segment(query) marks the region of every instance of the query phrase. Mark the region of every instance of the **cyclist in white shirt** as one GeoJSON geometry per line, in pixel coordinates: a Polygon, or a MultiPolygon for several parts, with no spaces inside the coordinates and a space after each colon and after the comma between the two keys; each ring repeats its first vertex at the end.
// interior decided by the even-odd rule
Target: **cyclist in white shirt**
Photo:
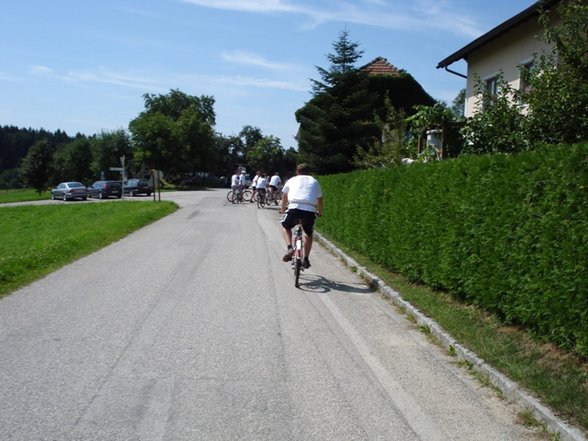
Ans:
{"type": "Polygon", "coordinates": [[[278,172],[276,171],[272,177],[271,178],[269,184],[270,191],[274,194],[276,202],[276,206],[277,205],[278,195],[278,189],[282,182],[278,172]]]}
{"type": "Polygon", "coordinates": [[[255,200],[255,196],[257,184],[258,181],[261,173],[261,171],[257,171],[251,183],[251,187],[253,192],[250,202],[253,203],[255,200]]]}
{"type": "Polygon", "coordinates": [[[246,175],[245,171],[242,170],[239,177],[239,184],[241,189],[243,189],[247,187],[246,182],[246,175]]]}
{"type": "Polygon", "coordinates": [[[310,262],[308,258],[310,254],[312,246],[312,237],[315,218],[323,213],[323,195],[319,182],[309,174],[310,172],[308,165],[304,163],[299,165],[296,170],[296,176],[288,180],[282,189],[283,195],[280,212],[284,214],[280,224],[283,226],[283,236],[287,246],[287,251],[282,260],[285,262],[291,261],[293,256],[292,239],[292,230],[297,224],[300,219],[305,235],[304,247],[305,249],[305,259],[303,263],[305,268],[310,268],[310,262]]]}
{"type": "Polygon", "coordinates": [[[231,179],[231,187],[233,191],[237,191],[239,185],[240,179],[238,170],[236,170],[232,176],[231,179]]]}
{"type": "Polygon", "coordinates": [[[265,174],[266,173],[261,173],[258,177],[257,182],[256,191],[260,193],[260,197],[265,198],[266,194],[267,186],[268,188],[269,183],[265,174]]]}

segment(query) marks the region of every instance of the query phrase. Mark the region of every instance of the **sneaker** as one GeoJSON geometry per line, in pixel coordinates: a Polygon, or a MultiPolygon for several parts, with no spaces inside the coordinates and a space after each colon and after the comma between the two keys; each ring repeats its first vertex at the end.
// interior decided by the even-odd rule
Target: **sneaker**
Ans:
{"type": "Polygon", "coordinates": [[[293,257],[294,251],[293,249],[289,249],[286,254],[282,257],[283,262],[287,262],[291,261],[293,257]]]}
{"type": "Polygon", "coordinates": [[[311,267],[311,265],[308,258],[305,258],[303,262],[303,266],[306,270],[307,269],[311,267]]]}

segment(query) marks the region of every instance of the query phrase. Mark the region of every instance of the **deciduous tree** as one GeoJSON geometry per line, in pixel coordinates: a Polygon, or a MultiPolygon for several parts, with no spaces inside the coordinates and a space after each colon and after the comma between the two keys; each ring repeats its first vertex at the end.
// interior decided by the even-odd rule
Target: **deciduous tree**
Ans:
{"type": "Polygon", "coordinates": [[[120,167],[120,160],[121,156],[125,156],[125,161],[130,162],[132,158],[132,152],[129,135],[123,129],[110,132],[102,132],[90,140],[93,158],[92,165],[92,174],[97,179],[103,174],[108,178],[115,179],[119,179],[121,175],[117,172],[108,171],[110,167],[120,167]]]}
{"type": "Polygon", "coordinates": [[[21,178],[27,186],[34,188],[39,194],[47,189],[49,185],[50,178],[53,174],[52,163],[54,148],[46,139],[37,142],[30,148],[26,156],[23,160],[20,166],[19,171],[21,178]]]}
{"type": "Polygon", "coordinates": [[[253,147],[247,154],[247,164],[254,170],[261,170],[270,173],[281,169],[284,157],[284,150],[281,144],[280,139],[274,136],[267,136],[257,141],[253,147]]]}
{"type": "Polygon", "coordinates": [[[588,140],[588,4],[578,0],[566,0],[561,2],[558,11],[561,16],[561,23],[553,25],[545,12],[540,16],[545,32],[543,38],[553,49],[537,56],[529,76],[530,87],[521,99],[528,105],[528,136],[534,144],[543,143],[575,142],[588,140]]]}
{"type": "Polygon", "coordinates": [[[54,174],[52,178],[54,182],[69,181],[78,181],[85,183],[93,179],[93,175],[91,171],[92,158],[92,154],[89,140],[84,136],[79,135],[72,141],[59,147],[53,156],[53,170],[54,174]]]}
{"type": "Polygon", "coordinates": [[[406,135],[407,131],[407,120],[403,110],[396,110],[392,105],[389,98],[386,98],[386,106],[387,112],[385,118],[381,118],[377,115],[374,116],[379,129],[382,134],[381,138],[372,144],[369,148],[365,149],[359,146],[354,157],[355,165],[361,168],[384,168],[402,164],[402,158],[408,156],[408,143],[406,135]]]}
{"type": "Polygon", "coordinates": [[[478,110],[475,114],[462,129],[462,134],[464,138],[464,145],[462,153],[471,154],[506,153],[514,153],[529,150],[531,145],[525,135],[525,117],[517,106],[513,105],[512,101],[517,92],[503,79],[500,73],[498,80],[498,92],[494,96],[490,96],[483,82],[479,80],[476,83],[476,94],[479,98],[478,110]]]}
{"type": "Polygon", "coordinates": [[[190,174],[195,171],[208,171],[214,168],[219,160],[219,152],[216,146],[213,127],[215,123],[214,98],[207,96],[196,97],[188,95],[178,90],[173,90],[166,95],[160,95],[148,94],[144,95],[146,109],[136,118],[129,125],[135,150],[134,161],[143,161],[148,168],[163,170],[167,176],[176,177],[186,173],[190,174]]]}

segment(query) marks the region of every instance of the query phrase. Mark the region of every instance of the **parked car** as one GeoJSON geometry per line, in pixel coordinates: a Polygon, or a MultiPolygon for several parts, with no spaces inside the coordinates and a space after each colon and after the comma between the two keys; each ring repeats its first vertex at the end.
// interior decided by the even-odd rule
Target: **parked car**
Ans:
{"type": "Polygon", "coordinates": [[[55,187],[51,191],[51,199],[61,199],[65,201],[78,198],[84,200],[88,199],[89,192],[86,186],[79,182],[62,182],[55,187]]]}
{"type": "Polygon", "coordinates": [[[117,198],[121,198],[122,194],[122,183],[118,181],[96,181],[88,188],[89,192],[89,197],[96,197],[100,199],[104,199],[113,196],[117,198]]]}
{"type": "Polygon", "coordinates": [[[150,181],[146,179],[140,179],[134,178],[136,179],[130,179],[124,182],[124,193],[130,195],[131,197],[140,194],[144,194],[150,196],[153,191],[153,188],[150,181]]]}

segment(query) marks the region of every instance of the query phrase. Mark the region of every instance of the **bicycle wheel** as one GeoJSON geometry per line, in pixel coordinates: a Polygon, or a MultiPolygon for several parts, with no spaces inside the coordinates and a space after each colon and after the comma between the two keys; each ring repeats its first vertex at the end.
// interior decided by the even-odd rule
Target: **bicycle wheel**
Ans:
{"type": "Polygon", "coordinates": [[[295,245],[294,250],[294,269],[295,287],[298,288],[299,286],[299,282],[300,274],[302,270],[303,262],[303,258],[304,254],[302,236],[302,229],[299,225],[294,244],[295,245]]]}
{"type": "Polygon", "coordinates": [[[236,202],[235,201],[236,194],[235,196],[235,194],[232,190],[227,193],[227,200],[232,203],[236,202]]]}
{"type": "Polygon", "coordinates": [[[299,279],[301,271],[302,266],[302,262],[300,258],[296,257],[295,259],[294,266],[295,283],[295,287],[298,288],[299,286],[299,279]]]}
{"type": "Polygon", "coordinates": [[[273,194],[271,190],[269,189],[268,188],[266,195],[265,203],[270,206],[273,200],[273,194]]]}
{"type": "Polygon", "coordinates": [[[250,202],[252,198],[253,194],[253,192],[249,189],[245,189],[242,193],[242,198],[244,202],[250,202]]]}

